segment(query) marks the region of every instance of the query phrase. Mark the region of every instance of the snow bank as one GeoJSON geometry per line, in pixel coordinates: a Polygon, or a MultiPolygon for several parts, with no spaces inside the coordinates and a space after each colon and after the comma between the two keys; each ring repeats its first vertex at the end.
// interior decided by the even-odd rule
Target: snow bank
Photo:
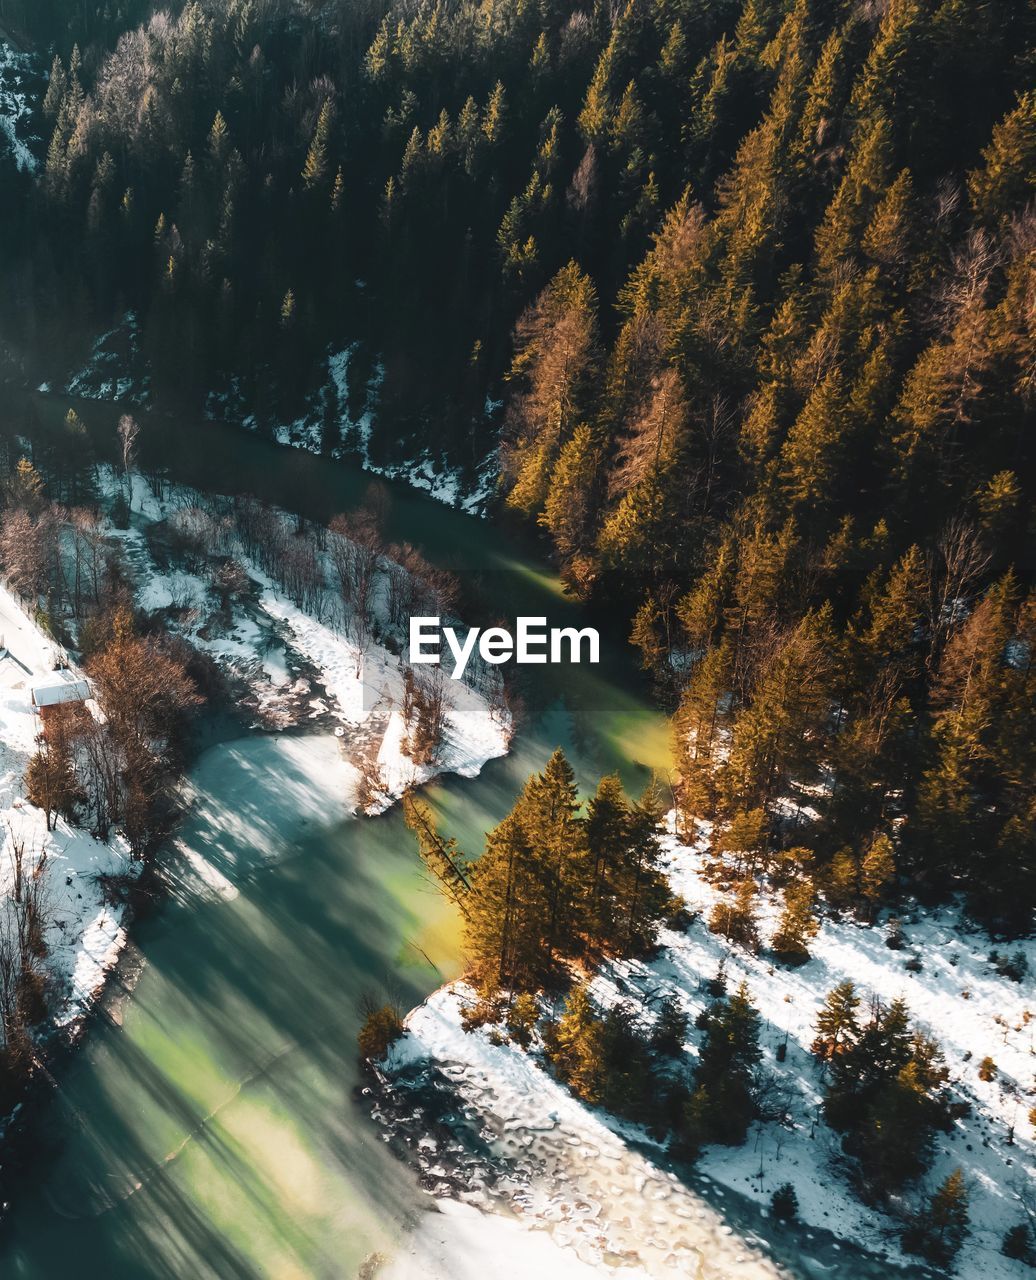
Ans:
{"type": "MultiPolygon", "coordinates": [[[[378,363],[366,385],[364,410],[356,420],[350,419],[348,408],[350,391],[349,367],[357,346],[353,345],[329,355],[327,389],[316,396],[307,412],[291,423],[276,425],[274,434],[279,443],[319,453],[323,448],[324,398],[332,389],[339,411],[335,427],[339,439],[331,447],[331,457],[349,456],[358,458],[364,470],[389,479],[398,479],[427,494],[435,500],[477,516],[483,515],[496,486],[497,458],[494,450],[482,461],[473,484],[465,485],[461,469],[450,465],[442,454],[426,448],[417,456],[396,464],[379,463],[371,458],[371,443],[377,402],[384,371],[378,363]]],[[[485,409],[487,419],[498,411],[501,404],[487,399],[485,409]]],[[[255,427],[254,418],[245,418],[245,425],[255,427]]]]}
{"type": "MultiPolygon", "coordinates": [[[[803,1248],[816,1250],[809,1266],[843,1276],[874,1275],[917,1264],[900,1249],[900,1227],[893,1219],[860,1203],[849,1187],[851,1170],[836,1133],[821,1121],[823,1081],[810,1051],[818,1008],[833,985],[851,978],[863,998],[906,999],[914,1021],[936,1038],[944,1050],[956,1093],[973,1111],[937,1140],[934,1167],[914,1196],[935,1187],[958,1165],[963,1168],[970,1193],[972,1230],[957,1261],[956,1274],[993,1280],[1021,1280],[1032,1271],[999,1253],[1004,1232],[1024,1219],[1036,1185],[1036,1152],[1027,1115],[1033,1101],[1036,1006],[1031,979],[1019,983],[998,975],[988,957],[993,945],[952,910],[900,914],[906,945],[898,952],[885,946],[885,928],[826,918],[805,966],[784,969],[766,954],[743,953],[708,931],[704,921],[719,892],[701,874],[710,834],[702,823],[697,843],[688,847],[671,834],[665,840],[665,860],[672,887],[699,916],[686,932],[663,930],[657,959],[607,964],[592,981],[593,996],[603,1009],[624,998],[638,1006],[647,1021],[663,996],[673,994],[691,1020],[711,1001],[706,985],[723,963],[729,990],[744,980],[761,1017],[762,1074],[769,1082],[769,1098],[782,1100],[785,1122],[757,1122],[741,1148],[706,1147],[693,1175],[704,1199],[643,1157],[648,1136],[577,1101],[528,1054],[511,1044],[494,1045],[487,1030],[464,1033],[460,1010],[474,995],[460,984],[439,991],[407,1018],[407,1034],[393,1049],[387,1064],[389,1079],[434,1066],[443,1072],[501,1160],[516,1159],[518,1171],[505,1206],[541,1223],[591,1261],[629,1250],[648,1275],[695,1274],[755,1274],[773,1274],[761,1257],[736,1260],[729,1227],[703,1202],[745,1197],[765,1212],[775,1187],[790,1181],[799,1200],[803,1248]],[[979,1081],[978,1064],[988,1053],[998,1064],[995,1081],[979,1081]],[[847,1243],[843,1264],[827,1232],[847,1243]],[[854,1262],[856,1247],[871,1257],[854,1262]]],[[[780,915],[780,903],[760,893],[760,930],[767,941],[780,915]]],[[[433,1179],[443,1152],[433,1144],[417,1154],[433,1179]]],[[[1036,942],[1010,946],[1019,951],[1036,970],[1036,942]]],[[[443,1183],[440,1195],[457,1194],[443,1183]]]]}
{"type": "MultiPolygon", "coordinates": [[[[931,1190],[959,1165],[968,1183],[972,1229],[956,1265],[958,1274],[1000,1280],[1032,1273],[999,1253],[1004,1233],[1026,1216],[1019,1196],[1031,1197],[1036,1178],[1036,1148],[1027,1118],[1036,1066],[1036,1006],[1031,977],[1021,983],[998,975],[988,958],[994,945],[952,909],[925,911],[916,906],[900,914],[904,938],[902,951],[887,948],[885,927],[863,925],[851,919],[826,919],[811,946],[811,959],[800,968],[784,968],[769,957],[732,949],[698,921],[685,933],[663,932],[664,954],[651,965],[614,965],[599,978],[600,986],[636,992],[674,990],[692,1017],[707,1001],[699,986],[724,963],[730,988],[744,979],[762,1016],[763,1071],[772,1076],[786,1098],[792,1125],[757,1124],[742,1149],[712,1148],[699,1167],[718,1181],[762,1201],[786,1180],[796,1188],[803,1220],[900,1258],[898,1224],[860,1203],[849,1189],[839,1135],[818,1119],[824,1084],[809,1050],[815,1035],[816,1014],[828,992],[841,981],[852,980],[863,1000],[904,998],[914,1021],[941,1044],[956,1096],[972,1105],[972,1115],[958,1121],[950,1135],[937,1134],[935,1161],[923,1185],[931,1190]],[[978,1065],[989,1054],[998,1066],[996,1081],[978,1079],[978,1065]],[[787,1041],[786,1061],[777,1062],[776,1047],[787,1041]]],[[[699,841],[689,848],[670,835],[665,844],[671,886],[705,919],[719,894],[701,873],[709,833],[702,824],[699,841]]],[[[765,942],[776,928],[781,903],[760,893],[760,927],[765,942]]],[[[1036,969],[1036,941],[1009,945],[1025,955],[1031,975],[1036,969]]]]}
{"type": "MultiPolygon", "coordinates": [[[[485,696],[462,682],[448,682],[444,741],[434,762],[417,766],[406,753],[406,730],[401,711],[405,662],[373,639],[358,640],[349,629],[331,590],[309,611],[295,604],[260,567],[239,551],[237,557],[254,584],[255,600],[234,603],[230,625],[209,626],[214,609],[209,583],[202,575],[177,566],[158,567],[144,537],[143,528],[202,502],[201,495],[177,486],[159,501],[140,477],[134,479],[133,528],[110,533],[123,542],[141,608],[178,610],[169,623],[228,669],[245,670],[260,709],[288,696],[304,702],[309,686],[302,672],[312,672],[329,700],[309,699],[308,718],[335,720],[342,752],[357,763],[361,756],[376,765],[380,793],[364,806],[369,813],[384,809],[409,788],[446,771],[474,777],[488,760],[507,753],[510,731],[509,717],[491,708],[485,696]]],[[[121,481],[107,468],[101,485],[112,494],[121,481]]],[[[351,787],[355,793],[359,774],[351,768],[351,787]]]]}
{"type": "Polygon", "coordinates": [[[106,845],[60,818],[48,833],[44,813],[26,800],[24,774],[35,748],[38,723],[30,705],[30,689],[33,679],[53,672],[57,648],[32,622],[9,592],[0,586],[0,629],[5,647],[0,662],[0,910],[12,913],[16,882],[16,848],[23,848],[22,879],[43,877],[46,957],[43,963],[49,978],[53,1024],[72,1032],[102,988],[105,975],[115,963],[126,939],[124,908],[105,903],[101,877],[137,872],[124,839],[114,835],[106,845]]]}
{"type": "Polygon", "coordinates": [[[25,122],[30,119],[33,109],[32,95],[28,87],[31,80],[39,78],[32,55],[20,52],[4,41],[0,39],[0,132],[6,139],[18,169],[33,173],[38,166],[36,158],[23,136],[25,122]]]}
{"type": "MultiPolygon", "coordinates": [[[[386,1064],[389,1077],[433,1063],[458,1093],[462,1112],[475,1116],[481,1134],[506,1172],[491,1190],[473,1170],[463,1199],[478,1206],[509,1214],[548,1233],[555,1246],[564,1247],[566,1260],[547,1275],[567,1276],[566,1266],[592,1268],[595,1275],[633,1277],[692,1275],[708,1280],[727,1280],[734,1274],[747,1280],[762,1280],[784,1274],[764,1254],[757,1241],[737,1237],[722,1216],[672,1174],[630,1147],[622,1131],[607,1116],[580,1103],[530,1056],[511,1044],[493,1044],[486,1030],[464,1033],[460,1022],[463,1005],[474,1002],[474,992],[459,982],[437,992],[406,1018],[407,1034],[393,1046],[386,1064]]],[[[448,1157],[432,1139],[421,1141],[418,1157],[427,1175],[434,1179],[438,1163],[448,1157]]],[[[499,1230],[499,1219],[494,1218],[493,1235],[499,1230]]]]}
{"type": "Polygon", "coordinates": [[[624,1280],[638,1280],[646,1274],[641,1269],[602,1267],[586,1263],[569,1250],[560,1247],[548,1232],[529,1228],[516,1221],[497,1216],[488,1217],[472,1207],[448,1200],[439,1202],[405,1238],[403,1250],[377,1272],[378,1280],[507,1280],[528,1280],[535,1276],[547,1280],[589,1280],[620,1276],[624,1280]]]}
{"type": "MultiPolygon", "coordinates": [[[[128,401],[146,405],[150,394],[150,379],[140,349],[140,332],[138,318],[134,312],[128,311],[114,327],[99,336],[94,342],[87,362],[68,379],[64,388],[66,395],[105,401],[128,401]]],[[[45,382],[37,389],[44,393],[49,387],[45,382]]]]}

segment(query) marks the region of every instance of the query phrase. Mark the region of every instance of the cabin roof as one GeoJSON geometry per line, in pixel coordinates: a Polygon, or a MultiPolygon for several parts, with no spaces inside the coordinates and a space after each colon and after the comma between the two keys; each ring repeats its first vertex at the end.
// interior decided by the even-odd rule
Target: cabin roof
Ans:
{"type": "Polygon", "coordinates": [[[86,679],[77,677],[70,671],[61,671],[34,682],[31,689],[32,704],[39,709],[67,703],[84,701],[91,696],[89,683],[86,679]]]}

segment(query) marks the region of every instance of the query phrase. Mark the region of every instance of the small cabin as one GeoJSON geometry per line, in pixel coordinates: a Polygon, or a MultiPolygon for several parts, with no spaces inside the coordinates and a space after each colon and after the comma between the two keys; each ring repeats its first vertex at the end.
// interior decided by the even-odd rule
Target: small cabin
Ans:
{"type": "Polygon", "coordinates": [[[92,696],[89,682],[84,678],[78,677],[70,670],[59,671],[33,682],[31,689],[31,701],[34,712],[39,715],[45,728],[49,716],[59,714],[55,709],[72,704],[83,704],[92,696]]]}

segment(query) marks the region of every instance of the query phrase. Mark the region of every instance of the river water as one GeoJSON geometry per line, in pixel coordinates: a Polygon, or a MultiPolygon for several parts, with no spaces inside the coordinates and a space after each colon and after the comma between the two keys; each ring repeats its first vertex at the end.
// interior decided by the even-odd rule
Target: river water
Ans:
{"type": "MultiPolygon", "coordinates": [[[[331,736],[252,737],[215,742],[199,758],[190,778],[196,797],[171,865],[169,897],[134,929],[134,945],[84,1046],[59,1072],[58,1088],[42,1117],[39,1173],[14,1212],[0,1252],[0,1275],[40,1280],[77,1274],[113,1280],[341,1279],[357,1276],[375,1253],[390,1256],[426,1216],[429,1204],[413,1170],[392,1155],[355,1092],[360,1082],[354,1046],[363,992],[412,1006],[460,969],[457,919],[425,876],[399,814],[349,821],[342,809],[343,769],[331,736]]],[[[614,768],[632,790],[668,763],[666,725],[651,705],[626,648],[619,620],[594,619],[603,629],[600,668],[539,669],[511,756],[488,764],[477,780],[447,779],[427,791],[447,828],[473,851],[511,805],[525,777],[561,743],[586,788],[614,768]]],[[[393,487],[387,535],[419,544],[432,559],[459,569],[492,615],[545,614],[558,626],[580,618],[553,575],[502,532],[400,487],[393,487]]],[[[368,481],[360,472],[210,424],[180,427],[168,461],[176,479],[229,492],[249,491],[320,520],[357,502],[368,481]]],[[[118,410],[85,404],[79,409],[92,426],[118,410]]]]}
{"type": "MultiPolygon", "coordinates": [[[[59,1074],[59,1090],[44,1116],[40,1183],[17,1208],[0,1257],[0,1274],[39,1278],[83,1271],[106,1277],[352,1277],[371,1252],[388,1251],[428,1202],[413,1173],[388,1153],[376,1127],[351,1097],[358,1082],[355,1043],[361,993],[392,994],[407,1008],[459,970],[457,920],[426,878],[397,812],[372,820],[345,820],[337,787],[345,781],[333,737],[254,737],[214,744],[199,758],[191,778],[198,797],[181,837],[192,858],[174,860],[170,899],[134,930],[134,952],[84,1047],[59,1074]]],[[[603,669],[576,674],[563,706],[549,677],[539,686],[529,722],[508,758],[491,763],[477,780],[449,779],[429,792],[450,828],[471,849],[506,811],[525,777],[559,741],[571,752],[586,785],[603,770],[621,766],[631,786],[665,761],[665,726],[644,697],[615,686],[603,669]]],[[[193,440],[181,432],[171,462],[179,480],[261,495],[320,519],[356,503],[369,481],[361,473],[218,428],[203,427],[193,440]]],[[[485,525],[401,488],[393,488],[388,534],[420,544],[432,558],[456,566],[498,613],[545,612],[560,623],[572,614],[552,577],[485,525]]]]}

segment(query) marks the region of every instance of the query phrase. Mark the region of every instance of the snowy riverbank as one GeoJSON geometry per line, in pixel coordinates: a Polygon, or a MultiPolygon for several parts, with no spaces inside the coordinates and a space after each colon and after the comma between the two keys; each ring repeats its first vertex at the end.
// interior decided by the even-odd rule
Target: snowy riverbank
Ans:
{"type": "MultiPolygon", "coordinates": [[[[431,759],[414,760],[408,741],[412,730],[405,716],[407,664],[402,634],[390,623],[388,600],[397,566],[380,554],[370,590],[372,619],[359,629],[332,583],[330,553],[315,541],[312,561],[314,578],[304,608],[248,552],[234,530],[231,501],[207,497],[183,487],[167,487],[158,498],[139,476],[136,480],[130,528],[111,532],[121,542],[136,585],[138,606],[162,614],[166,625],[208,656],[236,682],[259,727],[274,729],[312,722],[334,726],[346,764],[351,807],[374,813],[384,810],[410,787],[447,772],[473,778],[487,761],[507,753],[512,721],[500,698],[499,673],[487,668],[475,683],[444,681],[442,737],[431,759]],[[214,568],[231,558],[245,576],[230,600],[214,586],[214,568]],[[192,554],[178,560],[167,544],[151,536],[160,526],[171,527],[175,542],[191,544],[192,554]]],[[[270,512],[274,536],[295,537],[293,522],[285,513],[270,512]]],[[[121,482],[108,470],[103,483],[110,494],[121,482]]]]}
{"type": "MultiPolygon", "coordinates": [[[[375,814],[394,802],[405,789],[446,771],[474,777],[486,761],[507,751],[511,725],[507,712],[470,685],[449,682],[441,747],[432,759],[417,764],[407,753],[408,728],[403,715],[405,662],[369,636],[357,637],[321,591],[307,610],[298,606],[247,556],[239,555],[247,578],[233,604],[221,603],[213,584],[213,563],[176,563],[153,530],[171,519],[180,528],[208,518],[202,495],[178,488],[159,498],[136,476],[130,528],[101,524],[101,537],[119,556],[141,613],[160,615],[167,628],[208,656],[222,672],[253,728],[275,730],[309,723],[323,730],[322,767],[338,775],[342,817],[359,808],[375,814]]],[[[30,699],[33,681],[52,674],[65,652],[40,630],[13,595],[0,587],[0,895],[4,915],[0,923],[14,937],[19,936],[20,885],[35,885],[44,923],[42,964],[50,1025],[74,1036],[126,944],[126,910],[121,893],[111,893],[110,878],[134,877],[140,870],[122,837],[114,833],[106,844],[59,816],[49,831],[44,813],[27,801],[25,776],[41,726],[30,699]]],[[[110,500],[123,484],[109,469],[100,474],[102,491],[110,500]]],[[[306,796],[293,795],[300,815],[306,811],[306,796]]],[[[202,880],[209,878],[205,865],[193,869],[202,880]]]]}
{"type": "MultiPolygon", "coordinates": [[[[498,465],[495,449],[488,453],[474,473],[466,475],[441,453],[426,448],[419,454],[394,463],[377,459],[372,448],[382,376],[378,363],[362,389],[363,408],[355,418],[351,416],[350,368],[357,350],[356,343],[327,355],[325,385],[308,397],[304,411],[291,421],[261,421],[245,409],[238,386],[208,395],[206,411],[209,418],[239,425],[252,432],[267,432],[282,445],[357,463],[371,475],[400,481],[438,501],[478,517],[484,516],[496,488],[498,465]]],[[[69,396],[147,406],[152,402],[150,369],[140,349],[140,325],[137,315],[129,310],[116,325],[97,336],[85,364],[63,380],[63,390],[69,396]]],[[[501,408],[501,402],[485,401],[485,420],[491,421],[501,408]]],[[[40,384],[39,391],[49,392],[51,383],[40,384]]]]}
{"type": "Polygon", "coordinates": [[[135,875],[140,865],[131,861],[127,843],[117,834],[104,844],[59,816],[48,831],[45,814],[27,801],[25,775],[41,725],[30,703],[33,682],[52,675],[60,652],[7,590],[0,586],[0,833],[0,909],[3,913],[2,928],[18,935],[18,915],[30,882],[37,891],[44,925],[41,968],[46,980],[50,1024],[68,1035],[75,1035],[126,941],[126,909],[106,894],[105,877],[135,875]]]}
{"type": "MultiPolygon", "coordinates": [[[[515,1213],[545,1229],[582,1259],[602,1264],[615,1253],[635,1259],[648,1275],[667,1275],[701,1253],[711,1267],[730,1245],[720,1217],[704,1206],[724,1203],[724,1194],[757,1203],[763,1216],[775,1187],[789,1181],[797,1192],[806,1251],[816,1229],[817,1269],[855,1278],[919,1264],[900,1249],[898,1225],[890,1216],[860,1203],[850,1187],[851,1168],[836,1133],[819,1119],[822,1079],[810,1051],[817,1011],[830,988],[851,978],[863,997],[905,998],[914,1020],[942,1044],[956,1101],[970,1103],[970,1112],[938,1139],[932,1169],[908,1201],[961,1166],[970,1194],[972,1229],[955,1267],[958,1276],[1021,1280],[1032,1272],[999,1252],[1005,1231],[1024,1219],[1036,1177],[1036,1157],[1027,1113],[1032,1104],[1035,1024],[1031,985],[997,974],[990,941],[951,910],[901,915],[905,944],[901,951],[885,946],[886,928],[829,917],[811,947],[812,959],[799,968],[784,968],[768,957],[730,948],[703,924],[717,893],[700,872],[709,834],[704,827],[693,847],[666,838],[668,878],[697,917],[685,932],[665,931],[655,960],[606,965],[591,986],[601,1008],[626,998],[648,1025],[661,998],[673,993],[692,1021],[710,999],[705,986],[723,964],[729,988],[744,980],[762,1017],[762,1074],[783,1118],[755,1124],[742,1148],[707,1147],[687,1188],[642,1156],[648,1136],[576,1101],[544,1068],[537,1054],[502,1042],[492,1027],[464,1033],[460,1011],[473,997],[463,986],[445,987],[412,1013],[387,1065],[389,1081],[437,1074],[456,1093],[465,1125],[481,1134],[490,1152],[469,1196],[458,1192],[448,1173],[464,1156],[462,1144],[415,1141],[412,1152],[432,1192],[515,1213]],[[839,1255],[827,1232],[871,1256],[859,1264],[839,1255]],[[979,1079],[979,1064],[989,1054],[997,1064],[995,1080],[979,1079]]],[[[760,914],[764,937],[773,931],[780,908],[770,902],[760,914]]],[[[1011,946],[1031,965],[1036,967],[1036,943],[1011,946]]],[[[698,1032],[690,1031],[687,1052],[693,1066],[698,1032]]],[[[733,1274],[733,1257],[714,1274],[733,1274]]],[[[751,1274],[741,1260],[735,1274],[751,1274]]]]}

